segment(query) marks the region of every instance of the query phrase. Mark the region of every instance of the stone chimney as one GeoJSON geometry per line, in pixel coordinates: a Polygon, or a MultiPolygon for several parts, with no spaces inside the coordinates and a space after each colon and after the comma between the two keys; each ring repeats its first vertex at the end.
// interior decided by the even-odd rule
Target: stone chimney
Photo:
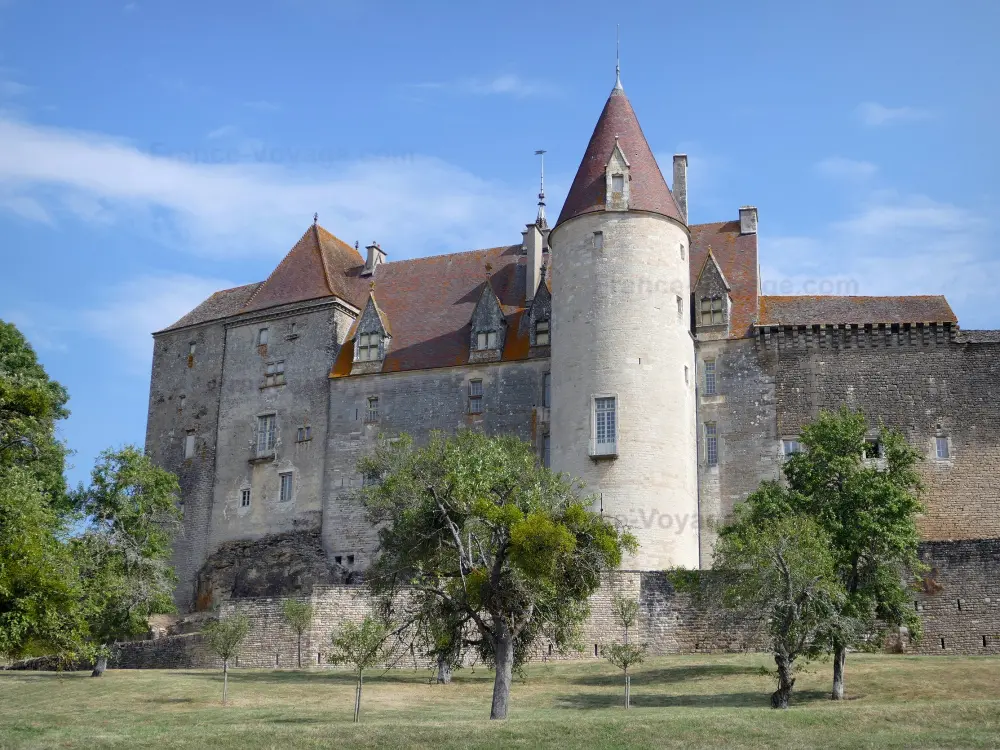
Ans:
{"type": "Polygon", "coordinates": [[[523,233],[522,246],[527,256],[526,283],[526,302],[533,299],[541,281],[541,272],[543,261],[543,245],[546,243],[542,233],[536,223],[528,224],[523,233]]]}
{"type": "Polygon", "coordinates": [[[758,221],[757,208],[753,206],[744,206],[739,208],[740,228],[740,235],[752,234],[756,234],[758,221]]]}
{"type": "Polygon", "coordinates": [[[672,193],[684,222],[688,223],[687,179],[687,154],[676,154],[673,158],[673,178],[672,193]]]}
{"type": "Polygon", "coordinates": [[[367,253],[367,257],[365,265],[361,275],[366,276],[373,274],[375,270],[376,266],[384,262],[387,255],[380,247],[378,243],[373,241],[370,245],[366,247],[367,253]]]}

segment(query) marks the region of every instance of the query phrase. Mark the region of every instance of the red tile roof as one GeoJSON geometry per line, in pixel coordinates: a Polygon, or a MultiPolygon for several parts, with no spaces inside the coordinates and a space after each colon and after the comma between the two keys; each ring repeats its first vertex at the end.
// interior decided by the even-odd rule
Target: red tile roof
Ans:
{"type": "Polygon", "coordinates": [[[176,322],[161,331],[167,331],[182,328],[228,317],[241,312],[243,308],[256,290],[260,287],[262,282],[254,283],[216,292],[203,302],[176,322]]]}
{"type": "Polygon", "coordinates": [[[752,328],[757,316],[758,266],[756,234],[740,234],[740,224],[738,220],[690,226],[691,238],[690,258],[691,286],[693,292],[699,276],[711,250],[722,271],[723,275],[730,286],[730,296],[732,300],[730,327],[730,338],[741,338],[752,335],[752,328]]]}
{"type": "Polygon", "coordinates": [[[629,209],[661,214],[683,222],[678,208],[645,138],[630,102],[622,89],[616,86],[609,97],[594,130],[560,214],[556,226],[579,215],[604,209],[606,197],[606,167],[614,149],[616,136],[629,164],[629,209]]]}
{"type": "Polygon", "coordinates": [[[936,295],[917,296],[761,296],[759,326],[791,326],[825,324],[853,325],[905,323],[957,323],[957,318],[944,296],[936,295]]]}

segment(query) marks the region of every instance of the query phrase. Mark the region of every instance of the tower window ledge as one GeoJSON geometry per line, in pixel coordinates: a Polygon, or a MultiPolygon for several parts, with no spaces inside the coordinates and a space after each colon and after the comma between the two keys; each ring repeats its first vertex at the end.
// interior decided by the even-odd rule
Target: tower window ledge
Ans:
{"type": "Polygon", "coordinates": [[[250,458],[248,462],[251,464],[260,464],[270,462],[276,459],[275,451],[270,451],[266,453],[256,454],[250,458]]]}

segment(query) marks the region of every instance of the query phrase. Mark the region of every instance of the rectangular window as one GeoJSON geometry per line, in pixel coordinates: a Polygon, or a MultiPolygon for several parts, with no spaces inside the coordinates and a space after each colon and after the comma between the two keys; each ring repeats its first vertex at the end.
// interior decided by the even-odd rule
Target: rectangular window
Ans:
{"type": "Polygon", "coordinates": [[[717,395],[716,365],[716,360],[704,360],[705,395],[717,395]]]}
{"type": "Polygon", "coordinates": [[[787,457],[796,453],[802,452],[802,447],[800,441],[793,439],[784,439],[782,442],[782,452],[785,457],[787,457]]]}
{"type": "Polygon", "coordinates": [[[724,322],[723,297],[701,298],[701,325],[718,325],[724,322]]]}
{"type": "Polygon", "coordinates": [[[257,342],[258,346],[263,346],[267,345],[268,341],[268,328],[260,328],[258,332],[257,342]]]}
{"type": "Polygon", "coordinates": [[[593,233],[593,245],[594,249],[601,250],[603,247],[603,232],[598,231],[593,233]]]}
{"type": "Polygon", "coordinates": [[[490,331],[488,332],[479,332],[477,335],[477,350],[495,349],[497,346],[497,335],[495,331],[490,331]]]}
{"type": "Polygon", "coordinates": [[[595,449],[595,453],[600,455],[616,453],[617,424],[616,415],[616,397],[601,397],[594,399],[595,449]]]}
{"type": "Polygon", "coordinates": [[[241,507],[249,507],[251,503],[251,490],[248,488],[241,490],[241,507]]]}
{"type": "Polygon", "coordinates": [[[716,466],[718,463],[718,444],[717,425],[713,422],[705,423],[706,462],[710,466],[716,466]]]}
{"type": "Polygon", "coordinates": [[[257,451],[258,455],[268,454],[274,450],[276,442],[276,414],[270,414],[258,417],[257,442],[257,451]]]}
{"type": "Polygon", "coordinates": [[[196,352],[196,342],[190,342],[189,345],[189,353],[188,351],[189,356],[194,356],[196,352]]]}
{"type": "Polygon", "coordinates": [[[196,444],[196,435],[192,432],[188,432],[185,438],[184,449],[184,455],[185,459],[194,457],[196,444]]]}
{"type": "Polygon", "coordinates": [[[543,405],[546,409],[551,407],[551,373],[546,373],[543,377],[543,405]]]}
{"type": "Polygon", "coordinates": [[[375,361],[380,358],[379,353],[381,338],[381,333],[371,333],[367,334],[360,334],[358,337],[358,361],[375,361]]]}
{"type": "Polygon", "coordinates": [[[285,383],[284,366],[284,361],[277,361],[266,364],[265,373],[265,387],[282,385],[285,383]]]}
{"type": "Polygon", "coordinates": [[[950,449],[948,437],[936,437],[936,458],[942,460],[950,458],[950,449]]]}
{"type": "Polygon", "coordinates": [[[864,457],[867,459],[876,459],[881,457],[881,445],[879,440],[873,438],[865,440],[864,457]]]}
{"type": "Polygon", "coordinates": [[[550,468],[550,435],[546,433],[543,437],[542,456],[542,463],[545,468],[550,468]]]}
{"type": "Polygon", "coordinates": [[[279,500],[282,502],[287,502],[292,499],[293,487],[293,474],[289,472],[279,474],[280,484],[280,489],[279,500]]]}
{"type": "Polygon", "coordinates": [[[297,442],[302,442],[307,441],[311,439],[311,426],[305,426],[297,428],[296,439],[297,442]]]}
{"type": "Polygon", "coordinates": [[[676,303],[678,319],[679,321],[683,322],[684,317],[683,306],[683,301],[682,297],[678,295],[676,298],[676,303]]]}
{"type": "Polygon", "coordinates": [[[469,414],[481,414],[483,410],[483,385],[482,380],[472,380],[469,384],[469,414]]]}
{"type": "Polygon", "coordinates": [[[613,174],[612,177],[612,192],[621,195],[624,191],[624,175],[620,174],[613,174]]]}
{"type": "Polygon", "coordinates": [[[536,338],[535,342],[537,346],[546,346],[550,344],[549,327],[549,320],[541,320],[536,322],[536,338]]]}
{"type": "Polygon", "coordinates": [[[377,396],[368,397],[367,402],[367,412],[366,421],[370,423],[377,422],[379,418],[379,400],[377,396]]]}
{"type": "Polygon", "coordinates": [[[353,566],[355,561],[355,557],[352,553],[351,555],[347,555],[347,565],[349,566],[353,566]]]}

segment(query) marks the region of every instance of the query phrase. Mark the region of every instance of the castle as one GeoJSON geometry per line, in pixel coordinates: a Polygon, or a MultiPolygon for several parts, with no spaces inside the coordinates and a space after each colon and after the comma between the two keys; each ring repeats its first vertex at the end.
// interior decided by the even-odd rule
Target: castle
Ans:
{"type": "Polygon", "coordinates": [[[714,539],[709,520],[724,516],[764,479],[776,477],[801,428],[823,409],[862,408],[871,421],[873,458],[879,421],[901,430],[925,458],[921,465],[927,511],[920,520],[923,537],[942,555],[995,571],[1000,524],[1000,331],[963,331],[944,297],[767,296],[760,293],[756,208],[744,206],[717,223],[688,225],[687,157],[675,155],[669,189],[619,80],[604,106],[557,221],[550,228],[541,195],[538,215],[510,245],[390,263],[392,248],[350,246],[314,222],[265,281],[217,292],[170,327],[155,334],[146,447],[153,459],[181,479],[184,531],[175,544],[178,607],[187,612],[231,597],[291,594],[356,579],[372,558],[376,537],[351,492],[365,480],[354,467],[380,433],[426,434],[466,427],[517,435],[534,444],[540,462],[583,480],[602,510],[627,522],[641,541],[639,552],[623,566],[636,572],[710,565],[714,539]]]}

